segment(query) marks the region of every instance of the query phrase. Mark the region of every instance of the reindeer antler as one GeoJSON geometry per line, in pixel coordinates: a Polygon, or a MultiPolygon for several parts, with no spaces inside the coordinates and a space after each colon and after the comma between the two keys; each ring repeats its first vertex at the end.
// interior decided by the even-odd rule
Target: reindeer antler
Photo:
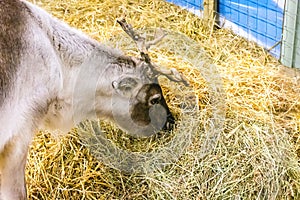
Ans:
{"type": "Polygon", "coordinates": [[[183,82],[187,87],[189,84],[187,80],[187,79],[174,68],[168,69],[163,69],[159,66],[154,63],[152,63],[148,53],[148,50],[151,46],[156,44],[162,40],[167,34],[162,31],[163,30],[159,31],[162,32],[160,34],[155,36],[154,40],[153,40],[146,42],[146,38],[140,35],[134,31],[132,26],[126,22],[125,18],[121,18],[123,19],[117,20],[117,21],[125,32],[134,40],[140,52],[141,56],[147,64],[151,67],[152,71],[158,75],[160,74],[164,75],[169,79],[176,82],[183,82]]]}

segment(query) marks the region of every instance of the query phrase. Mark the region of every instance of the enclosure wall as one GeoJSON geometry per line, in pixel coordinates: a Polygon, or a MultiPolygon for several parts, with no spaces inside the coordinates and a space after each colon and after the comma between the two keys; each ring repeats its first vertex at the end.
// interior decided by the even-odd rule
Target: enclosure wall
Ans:
{"type": "Polygon", "coordinates": [[[194,13],[195,14],[202,15],[200,14],[203,9],[203,0],[167,0],[167,2],[173,3],[182,7],[194,13]]]}
{"type": "MultiPolygon", "coordinates": [[[[281,42],[283,29],[284,9],[285,0],[214,0],[214,3],[217,4],[217,8],[216,12],[218,12],[220,17],[219,20],[219,25],[222,27],[230,28],[237,34],[257,43],[266,49],[277,58],[280,58],[281,50],[281,42]]],[[[203,10],[203,3],[210,3],[213,1],[203,0],[205,1],[187,0],[167,0],[170,2],[174,3],[190,10],[190,11],[197,10],[203,10]]],[[[193,12],[196,14],[198,12],[193,12]]]]}
{"type": "Polygon", "coordinates": [[[288,0],[286,3],[285,12],[285,16],[283,29],[284,29],[283,33],[282,48],[282,53],[281,62],[285,65],[291,67],[300,68],[300,34],[299,36],[300,30],[300,15],[297,14],[300,12],[300,4],[298,0],[288,0]]]}

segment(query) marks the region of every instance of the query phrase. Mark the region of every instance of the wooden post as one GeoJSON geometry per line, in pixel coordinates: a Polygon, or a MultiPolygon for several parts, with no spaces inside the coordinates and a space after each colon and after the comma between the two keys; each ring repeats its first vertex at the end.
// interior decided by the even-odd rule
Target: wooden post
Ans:
{"type": "Polygon", "coordinates": [[[204,19],[210,22],[214,22],[215,21],[217,6],[217,0],[204,0],[203,4],[204,6],[204,19]]]}
{"type": "Polygon", "coordinates": [[[285,66],[300,68],[300,59],[299,52],[300,48],[299,46],[300,40],[298,34],[299,36],[300,30],[300,15],[298,14],[300,10],[300,4],[298,0],[287,0],[286,3],[284,13],[283,35],[282,39],[281,54],[281,61],[285,66]]]}

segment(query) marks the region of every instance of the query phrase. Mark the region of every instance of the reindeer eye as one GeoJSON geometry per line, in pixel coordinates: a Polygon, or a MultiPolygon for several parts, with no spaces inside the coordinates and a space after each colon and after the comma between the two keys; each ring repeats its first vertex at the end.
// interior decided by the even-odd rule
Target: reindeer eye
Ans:
{"type": "Polygon", "coordinates": [[[162,97],[158,96],[156,97],[155,97],[150,100],[150,104],[153,105],[159,104],[161,100],[161,98],[162,97]]]}
{"type": "Polygon", "coordinates": [[[152,101],[151,99],[151,104],[154,105],[159,103],[159,100],[157,99],[153,99],[152,101]]]}

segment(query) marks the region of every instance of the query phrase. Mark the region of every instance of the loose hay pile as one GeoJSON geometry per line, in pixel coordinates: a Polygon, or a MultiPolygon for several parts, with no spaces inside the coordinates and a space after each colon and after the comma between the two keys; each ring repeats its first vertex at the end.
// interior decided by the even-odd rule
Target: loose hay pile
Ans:
{"type": "MultiPolygon", "coordinates": [[[[205,51],[210,62],[216,65],[223,82],[225,110],[219,110],[226,115],[224,126],[214,149],[204,157],[198,154],[205,141],[205,127],[211,121],[213,97],[209,92],[209,83],[205,81],[201,72],[195,68],[190,68],[181,60],[166,53],[160,62],[172,66],[181,63],[178,67],[190,81],[199,101],[200,117],[200,125],[190,146],[177,161],[156,172],[141,174],[127,174],[108,167],[94,158],[89,149],[84,147],[75,130],[59,140],[45,132],[37,134],[31,148],[27,169],[28,195],[30,199],[230,199],[236,198],[249,199],[296,199],[300,197],[300,168],[298,163],[300,151],[299,129],[300,122],[299,81],[299,72],[282,66],[262,49],[224,29],[213,30],[210,25],[191,14],[163,1],[106,1],[89,1],[77,0],[59,1],[55,0],[34,2],[59,18],[82,30],[100,41],[106,41],[119,35],[121,30],[115,23],[115,19],[125,13],[135,28],[160,27],[182,33],[197,41],[205,51]]],[[[117,131],[108,136],[122,147],[140,152],[162,147],[164,138],[153,138],[141,141],[137,141],[117,131]]],[[[168,83],[164,81],[169,103],[178,101],[176,94],[168,87],[168,83]]],[[[172,104],[171,109],[177,113],[176,105],[172,104]]]]}

